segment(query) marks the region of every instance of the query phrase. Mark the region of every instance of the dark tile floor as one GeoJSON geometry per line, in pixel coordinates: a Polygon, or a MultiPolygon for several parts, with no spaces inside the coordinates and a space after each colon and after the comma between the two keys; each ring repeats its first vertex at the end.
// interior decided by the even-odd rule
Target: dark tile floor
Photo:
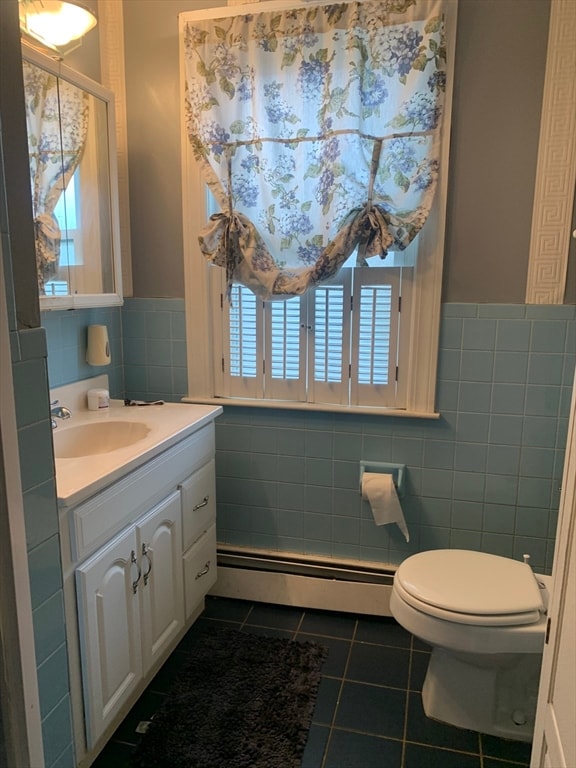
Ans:
{"type": "Polygon", "coordinates": [[[334,613],[219,598],[207,598],[205,611],[155,678],[94,764],[94,768],[128,768],[134,747],[141,737],[136,730],[138,723],[149,718],[159,706],[179,671],[194,640],[194,634],[207,622],[219,622],[243,631],[298,640],[314,640],[328,647],[329,655],[323,667],[321,685],[302,766],[306,768],[463,768],[510,768],[529,765],[530,746],[444,725],[427,718],[423,712],[420,693],[429,656],[428,649],[390,619],[334,613]]]}

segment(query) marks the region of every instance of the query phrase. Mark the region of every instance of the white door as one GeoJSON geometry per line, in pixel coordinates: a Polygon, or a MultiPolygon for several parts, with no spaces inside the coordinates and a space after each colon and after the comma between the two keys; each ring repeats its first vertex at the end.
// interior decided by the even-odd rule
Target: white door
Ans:
{"type": "Polygon", "coordinates": [[[179,491],[175,491],[158,505],[136,526],[139,551],[139,559],[142,571],[141,612],[143,663],[145,674],[164,653],[174,637],[180,632],[184,625],[183,577],[182,556],[181,509],[181,497],[179,491]]]}
{"type": "Polygon", "coordinates": [[[553,572],[553,589],[549,617],[549,634],[544,652],[531,764],[531,768],[574,768],[576,764],[576,380],[573,393],[568,435],[553,572]]]}
{"type": "Polygon", "coordinates": [[[137,686],[142,677],[142,657],[140,631],[139,591],[142,583],[135,530],[131,528],[101,549],[76,570],[83,687],[88,748],[92,747],[107,725],[112,721],[127,698],[137,686]]]}

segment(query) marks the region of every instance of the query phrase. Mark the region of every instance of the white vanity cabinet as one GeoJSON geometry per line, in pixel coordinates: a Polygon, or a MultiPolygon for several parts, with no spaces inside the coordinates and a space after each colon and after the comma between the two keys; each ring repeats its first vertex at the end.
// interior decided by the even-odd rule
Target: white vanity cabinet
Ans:
{"type": "Polygon", "coordinates": [[[205,595],[216,581],[215,428],[212,420],[77,505],[59,509],[64,575],[64,586],[77,764],[83,766],[90,764],[203,609],[205,595]]]}
{"type": "Polygon", "coordinates": [[[117,715],[123,703],[138,686],[142,678],[169,650],[171,642],[178,636],[184,625],[180,495],[176,490],[136,524],[99,550],[76,570],[79,631],[83,669],[84,703],[88,743],[92,744],[117,715]]]}

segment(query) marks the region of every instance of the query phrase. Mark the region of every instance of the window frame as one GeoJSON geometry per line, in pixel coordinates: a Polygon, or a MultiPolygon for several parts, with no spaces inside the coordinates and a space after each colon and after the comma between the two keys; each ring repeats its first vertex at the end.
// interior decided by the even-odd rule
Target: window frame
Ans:
{"type": "MultiPolygon", "coordinates": [[[[418,254],[413,274],[409,319],[402,324],[404,337],[401,343],[410,345],[405,367],[406,407],[400,408],[359,405],[345,405],[262,399],[214,397],[215,383],[213,360],[214,350],[217,346],[214,329],[220,327],[220,307],[213,307],[211,301],[210,266],[199,249],[198,236],[207,219],[205,184],[193,155],[186,131],[184,109],[183,29],[186,21],[196,18],[214,18],[215,9],[220,16],[229,13],[247,13],[258,8],[257,4],[231,8],[208,9],[198,12],[186,12],[179,15],[182,172],[183,237],[188,383],[188,396],[181,399],[185,402],[214,403],[222,405],[322,411],[366,413],[390,416],[439,418],[435,404],[447,196],[451,121],[456,39],[457,1],[446,3],[445,32],[447,55],[447,80],[441,141],[441,164],[435,201],[427,221],[418,236],[418,254]]],[[[276,6],[286,8],[304,4],[298,1],[281,3],[276,0],[265,0],[276,6]]]]}

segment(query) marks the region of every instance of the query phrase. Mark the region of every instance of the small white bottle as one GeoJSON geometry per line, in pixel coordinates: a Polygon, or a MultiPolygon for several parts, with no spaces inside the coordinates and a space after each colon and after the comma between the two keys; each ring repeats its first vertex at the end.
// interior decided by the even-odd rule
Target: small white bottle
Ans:
{"type": "Polygon", "coordinates": [[[87,392],[88,409],[91,411],[100,411],[108,409],[110,404],[109,391],[105,389],[92,389],[87,392]]]}

